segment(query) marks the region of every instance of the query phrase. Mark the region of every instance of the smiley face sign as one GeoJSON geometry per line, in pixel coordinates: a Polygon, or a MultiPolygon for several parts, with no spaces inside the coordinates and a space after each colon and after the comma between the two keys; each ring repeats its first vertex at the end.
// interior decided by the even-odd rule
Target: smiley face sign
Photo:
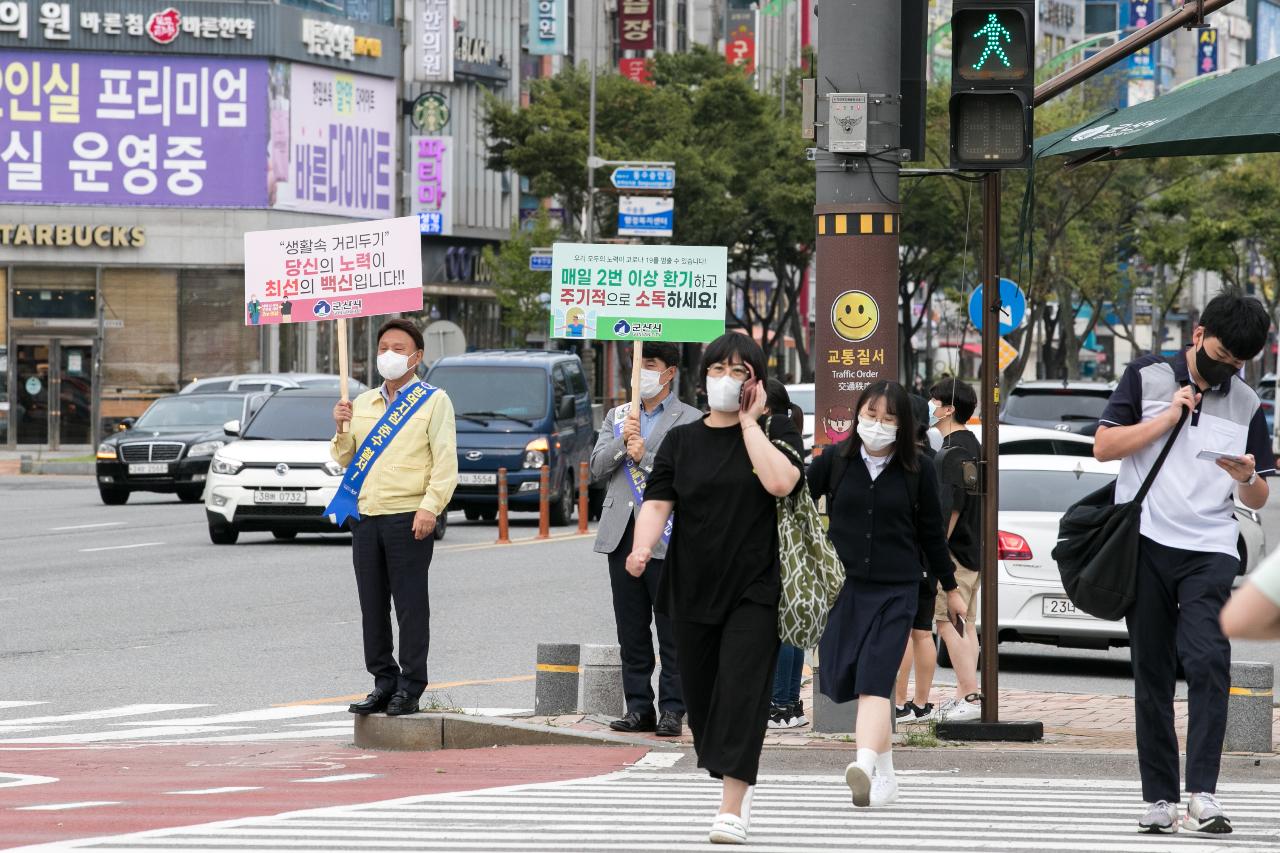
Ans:
{"type": "Polygon", "coordinates": [[[879,318],[879,308],[874,298],[866,292],[858,290],[849,290],[840,294],[833,303],[831,319],[833,329],[839,337],[848,342],[855,343],[868,339],[878,328],[879,318]]]}

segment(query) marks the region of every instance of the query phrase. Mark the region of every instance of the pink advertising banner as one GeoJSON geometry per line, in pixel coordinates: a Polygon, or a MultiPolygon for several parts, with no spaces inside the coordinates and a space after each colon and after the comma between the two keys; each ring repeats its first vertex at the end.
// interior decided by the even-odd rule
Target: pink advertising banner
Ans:
{"type": "Polygon", "coordinates": [[[420,311],[423,305],[419,219],[413,216],[328,226],[253,232],[245,233],[245,324],[251,326],[314,321],[420,311]]]}

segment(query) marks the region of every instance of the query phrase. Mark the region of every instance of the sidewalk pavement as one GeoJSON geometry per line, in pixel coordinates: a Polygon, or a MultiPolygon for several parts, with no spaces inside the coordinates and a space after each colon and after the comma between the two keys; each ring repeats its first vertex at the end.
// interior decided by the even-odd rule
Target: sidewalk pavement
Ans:
{"type": "MultiPolygon", "coordinates": [[[[897,746],[927,746],[934,748],[1021,750],[1074,752],[1086,751],[1113,754],[1136,753],[1133,698],[1125,696],[1003,689],[1000,693],[999,715],[1002,720],[1035,720],[1044,723],[1045,739],[1037,743],[1011,743],[934,741],[931,724],[925,723],[900,726],[894,740],[897,746]]],[[[791,747],[856,748],[851,734],[822,734],[813,732],[811,724],[796,729],[768,730],[764,747],[791,747]]],[[[527,717],[526,721],[593,732],[607,731],[610,718],[597,715],[566,715],[554,717],[527,717]]],[[[1177,700],[1174,707],[1176,727],[1180,741],[1185,746],[1187,715],[1187,702],[1177,700]]],[[[954,685],[935,684],[929,700],[938,706],[954,693],[954,685]]],[[[647,735],[657,742],[691,745],[693,740],[686,725],[684,736],[677,740],[647,735]]],[[[812,718],[812,685],[806,682],[801,692],[807,715],[812,718]]],[[[1273,710],[1273,732],[1280,733],[1280,707],[1273,710]]],[[[1280,751],[1279,737],[1275,743],[1275,751],[1280,751]]]]}

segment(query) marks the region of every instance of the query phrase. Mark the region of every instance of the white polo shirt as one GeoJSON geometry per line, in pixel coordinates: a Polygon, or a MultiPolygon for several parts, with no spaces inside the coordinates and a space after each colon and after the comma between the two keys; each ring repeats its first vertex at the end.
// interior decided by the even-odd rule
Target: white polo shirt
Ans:
{"type": "MultiPolygon", "coordinates": [[[[1201,402],[1184,426],[1154,482],[1142,508],[1141,535],[1172,548],[1199,552],[1209,551],[1237,556],[1238,525],[1233,515],[1236,482],[1214,462],[1195,458],[1201,450],[1254,455],[1259,476],[1274,474],[1276,466],[1258,396],[1242,379],[1237,376],[1203,393],[1201,402]]],[[[1176,390],[1191,382],[1185,351],[1170,359],[1152,355],[1137,359],[1128,366],[1099,422],[1103,426],[1126,426],[1155,419],[1168,410],[1176,390]]],[[[1123,460],[1116,487],[1116,503],[1133,500],[1164,445],[1168,434],[1123,460]]]]}

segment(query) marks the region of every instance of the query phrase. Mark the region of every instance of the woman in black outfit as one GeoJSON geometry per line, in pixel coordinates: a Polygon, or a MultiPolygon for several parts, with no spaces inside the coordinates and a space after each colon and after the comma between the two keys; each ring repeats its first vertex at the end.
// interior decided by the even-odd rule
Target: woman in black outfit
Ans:
{"type": "Polygon", "coordinates": [[[857,403],[858,425],[853,435],[816,459],[810,470],[810,489],[815,496],[828,495],[829,534],[846,570],[846,583],[832,611],[819,650],[819,690],[838,703],[859,699],[856,727],[857,760],[847,766],[845,775],[855,806],[887,805],[898,797],[891,752],[891,720],[897,668],[907,644],[915,614],[924,558],[928,571],[947,591],[951,614],[964,617],[966,604],[958,592],[942,522],[937,480],[930,460],[918,452],[914,419],[906,390],[898,382],[875,382],[863,392],[857,403]]]}
{"type": "Polygon", "coordinates": [[[703,420],[674,428],[663,441],[646,487],[643,506],[635,525],[634,544],[626,568],[634,576],[641,576],[669,516],[675,514],[657,607],[671,618],[685,701],[699,765],[724,782],[721,806],[709,837],[713,843],[745,843],[749,822],[750,786],[755,785],[768,714],[779,639],[777,629],[781,577],[775,499],[803,487],[802,465],[773,445],[772,439],[782,439],[803,456],[801,436],[788,416],[773,416],[767,437],[760,420],[766,406],[764,354],[748,335],[728,333],[707,346],[702,365],[710,412],[703,420]]]}

